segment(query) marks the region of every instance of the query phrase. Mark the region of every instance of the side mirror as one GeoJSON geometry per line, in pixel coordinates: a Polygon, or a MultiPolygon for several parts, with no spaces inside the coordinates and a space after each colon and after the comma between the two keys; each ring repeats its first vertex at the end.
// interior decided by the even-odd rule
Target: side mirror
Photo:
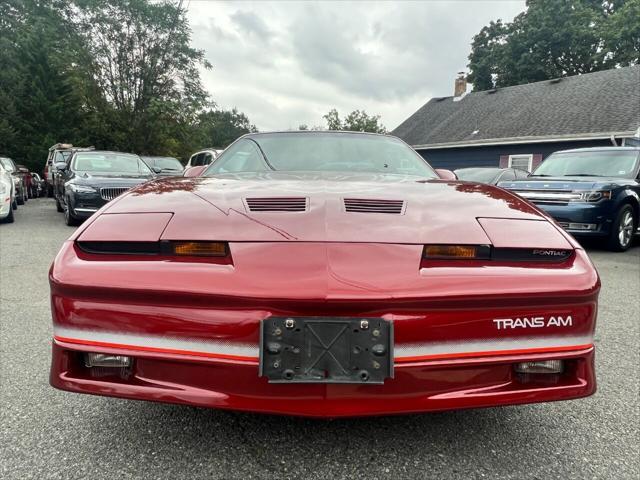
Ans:
{"type": "Polygon", "coordinates": [[[197,177],[209,166],[207,165],[200,165],[202,166],[197,166],[186,168],[183,174],[184,177],[197,177]]]}
{"type": "Polygon", "coordinates": [[[59,171],[65,171],[67,168],[67,164],[64,162],[56,162],[55,164],[55,168],[59,171]]]}
{"type": "Polygon", "coordinates": [[[458,179],[454,172],[451,171],[446,169],[435,169],[436,174],[438,175],[440,179],[447,180],[458,180],[458,179]]]}
{"type": "Polygon", "coordinates": [[[159,167],[154,167],[156,166],[152,167],[152,171],[156,174],[160,174],[162,171],[163,170],[159,167]]]}

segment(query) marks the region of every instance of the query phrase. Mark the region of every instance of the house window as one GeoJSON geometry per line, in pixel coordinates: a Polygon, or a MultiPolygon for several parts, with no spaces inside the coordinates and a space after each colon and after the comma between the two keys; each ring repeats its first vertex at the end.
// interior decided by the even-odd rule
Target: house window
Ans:
{"type": "Polygon", "coordinates": [[[522,155],[509,155],[508,164],[508,168],[515,168],[523,170],[530,172],[532,171],[533,163],[533,154],[524,154],[522,155]]]}

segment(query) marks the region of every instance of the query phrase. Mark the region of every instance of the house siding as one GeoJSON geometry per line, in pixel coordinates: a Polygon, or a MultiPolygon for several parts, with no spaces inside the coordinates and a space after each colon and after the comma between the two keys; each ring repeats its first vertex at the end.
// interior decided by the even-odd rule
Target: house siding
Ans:
{"type": "MultiPolygon", "coordinates": [[[[570,149],[603,146],[612,146],[611,140],[591,140],[584,141],[540,143],[528,144],[483,146],[473,147],[418,150],[419,154],[425,158],[433,167],[452,170],[468,167],[500,167],[500,157],[521,154],[534,154],[534,160],[538,160],[540,154],[542,161],[553,152],[570,149]]],[[[536,165],[539,161],[534,161],[534,169],[536,165]]]]}

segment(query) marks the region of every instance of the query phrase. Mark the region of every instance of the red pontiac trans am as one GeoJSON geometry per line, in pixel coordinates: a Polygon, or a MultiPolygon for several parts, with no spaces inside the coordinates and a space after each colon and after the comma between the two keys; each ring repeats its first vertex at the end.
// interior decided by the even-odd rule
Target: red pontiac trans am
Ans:
{"type": "Polygon", "coordinates": [[[54,387],[74,392],[247,411],[322,417],[358,416],[431,411],[572,399],[591,395],[596,388],[593,339],[600,281],[585,251],[544,213],[512,193],[492,186],[442,179],[414,150],[392,136],[339,132],[288,132],[245,135],[229,147],[212,165],[191,169],[185,178],[160,179],[141,185],[104,206],[66,241],[49,271],[54,332],[50,382],[54,387]]]}

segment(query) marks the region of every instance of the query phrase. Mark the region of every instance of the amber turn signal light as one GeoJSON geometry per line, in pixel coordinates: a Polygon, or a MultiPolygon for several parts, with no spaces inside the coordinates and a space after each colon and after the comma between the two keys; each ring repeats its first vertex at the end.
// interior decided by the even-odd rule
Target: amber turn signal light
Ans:
{"type": "Polygon", "coordinates": [[[423,253],[424,258],[431,259],[472,259],[487,258],[490,251],[489,246],[479,245],[441,245],[425,245],[423,253]]]}
{"type": "Polygon", "coordinates": [[[219,257],[227,255],[227,247],[225,242],[209,242],[187,241],[177,241],[175,242],[171,242],[172,250],[175,255],[190,256],[214,256],[219,257]]]}

